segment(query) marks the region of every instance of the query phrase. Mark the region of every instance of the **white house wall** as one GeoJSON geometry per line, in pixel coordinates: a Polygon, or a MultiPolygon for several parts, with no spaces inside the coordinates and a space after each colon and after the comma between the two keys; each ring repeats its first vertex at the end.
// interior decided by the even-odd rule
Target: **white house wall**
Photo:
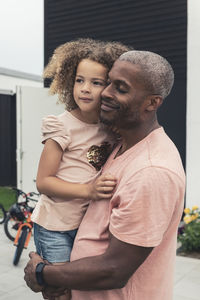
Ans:
{"type": "Polygon", "coordinates": [[[11,91],[16,92],[16,86],[26,86],[41,87],[43,86],[43,82],[41,81],[37,81],[21,78],[10,76],[8,76],[0,74],[0,90],[13,90],[11,91]]]}
{"type": "Polygon", "coordinates": [[[198,205],[200,208],[200,92],[199,94],[200,86],[200,0],[188,0],[188,30],[187,61],[187,127],[186,166],[187,180],[186,203],[186,207],[191,207],[194,205],[198,205]]]}

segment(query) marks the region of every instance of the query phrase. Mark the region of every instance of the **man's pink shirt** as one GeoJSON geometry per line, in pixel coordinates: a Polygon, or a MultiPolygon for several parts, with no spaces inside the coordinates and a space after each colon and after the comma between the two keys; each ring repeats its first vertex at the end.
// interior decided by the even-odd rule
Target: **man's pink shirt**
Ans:
{"type": "Polygon", "coordinates": [[[172,300],[174,266],[176,253],[177,229],[183,210],[185,183],[185,174],[179,154],[175,146],[161,127],[153,131],[144,139],[121,155],[116,158],[115,157],[119,149],[120,145],[114,150],[103,169],[103,173],[110,173],[116,176],[118,183],[113,197],[110,201],[92,201],[80,226],[75,242],[71,257],[71,261],[86,257],[100,255],[105,252],[109,242],[109,232],[118,239],[127,243],[145,247],[154,247],[154,249],[145,261],[132,276],[124,288],[120,289],[93,291],[72,291],[72,300],[150,300],[172,300]]]}

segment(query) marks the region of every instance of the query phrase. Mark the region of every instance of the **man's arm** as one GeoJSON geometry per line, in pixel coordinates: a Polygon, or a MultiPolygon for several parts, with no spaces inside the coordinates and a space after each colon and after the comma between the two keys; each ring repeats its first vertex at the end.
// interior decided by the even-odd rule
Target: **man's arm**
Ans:
{"type": "MultiPolygon", "coordinates": [[[[43,271],[43,276],[45,283],[49,286],[57,288],[84,290],[101,290],[121,288],[125,286],[128,280],[131,276],[145,260],[151,252],[153,248],[151,247],[147,248],[129,244],[117,239],[111,234],[109,246],[104,254],[97,256],[84,258],[62,265],[46,265],[43,271]]],[[[36,261],[29,261],[25,271],[25,279],[29,287],[31,288],[35,285],[34,279],[35,277],[33,264],[36,264],[36,261]]]]}

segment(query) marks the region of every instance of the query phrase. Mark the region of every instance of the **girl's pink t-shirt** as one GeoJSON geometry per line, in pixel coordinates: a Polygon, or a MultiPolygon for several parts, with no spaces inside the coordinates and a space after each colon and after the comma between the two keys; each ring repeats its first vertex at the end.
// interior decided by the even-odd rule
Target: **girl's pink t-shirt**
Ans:
{"type": "MultiPolygon", "coordinates": [[[[74,183],[85,183],[90,182],[98,176],[102,165],[112,150],[114,139],[113,135],[109,133],[105,126],[101,123],[95,124],[88,124],[79,120],[66,110],[65,112],[58,116],[51,115],[43,119],[42,126],[42,141],[44,144],[47,139],[51,139],[57,142],[63,150],[63,156],[56,176],[60,179],[74,183]]],[[[72,199],[64,201],[56,197],[52,198],[42,194],[40,199],[36,206],[32,215],[32,220],[38,224],[49,230],[62,231],[72,230],[78,228],[89,204],[89,200],[81,199],[72,199]]]]}
{"type": "Polygon", "coordinates": [[[177,236],[177,230],[183,210],[185,183],[185,174],[179,154],[175,146],[165,133],[162,127],[150,133],[147,137],[131,148],[123,154],[114,159],[120,145],[114,150],[103,169],[103,173],[109,172],[117,177],[118,183],[113,197],[110,201],[92,201],[84,217],[77,234],[71,256],[71,261],[86,257],[100,255],[106,251],[109,241],[109,232],[121,241],[135,245],[146,247],[154,247],[153,251],[144,262],[132,276],[125,287],[120,289],[93,291],[84,291],[72,290],[72,300],[151,300],[172,300],[174,265],[175,261],[177,236]]]}

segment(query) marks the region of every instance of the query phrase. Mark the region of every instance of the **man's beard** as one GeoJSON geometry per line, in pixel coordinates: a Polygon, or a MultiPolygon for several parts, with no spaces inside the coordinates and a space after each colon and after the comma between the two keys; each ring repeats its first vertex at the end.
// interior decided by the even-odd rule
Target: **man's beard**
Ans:
{"type": "Polygon", "coordinates": [[[104,118],[100,113],[100,122],[108,126],[112,126],[115,127],[120,130],[121,129],[131,129],[135,127],[138,127],[141,121],[140,118],[139,111],[132,112],[131,115],[128,109],[118,113],[117,115],[112,118],[114,119],[110,119],[104,118]]]}
{"type": "Polygon", "coordinates": [[[112,120],[109,120],[100,115],[100,122],[106,125],[110,126],[114,125],[113,124],[112,120]]]}

